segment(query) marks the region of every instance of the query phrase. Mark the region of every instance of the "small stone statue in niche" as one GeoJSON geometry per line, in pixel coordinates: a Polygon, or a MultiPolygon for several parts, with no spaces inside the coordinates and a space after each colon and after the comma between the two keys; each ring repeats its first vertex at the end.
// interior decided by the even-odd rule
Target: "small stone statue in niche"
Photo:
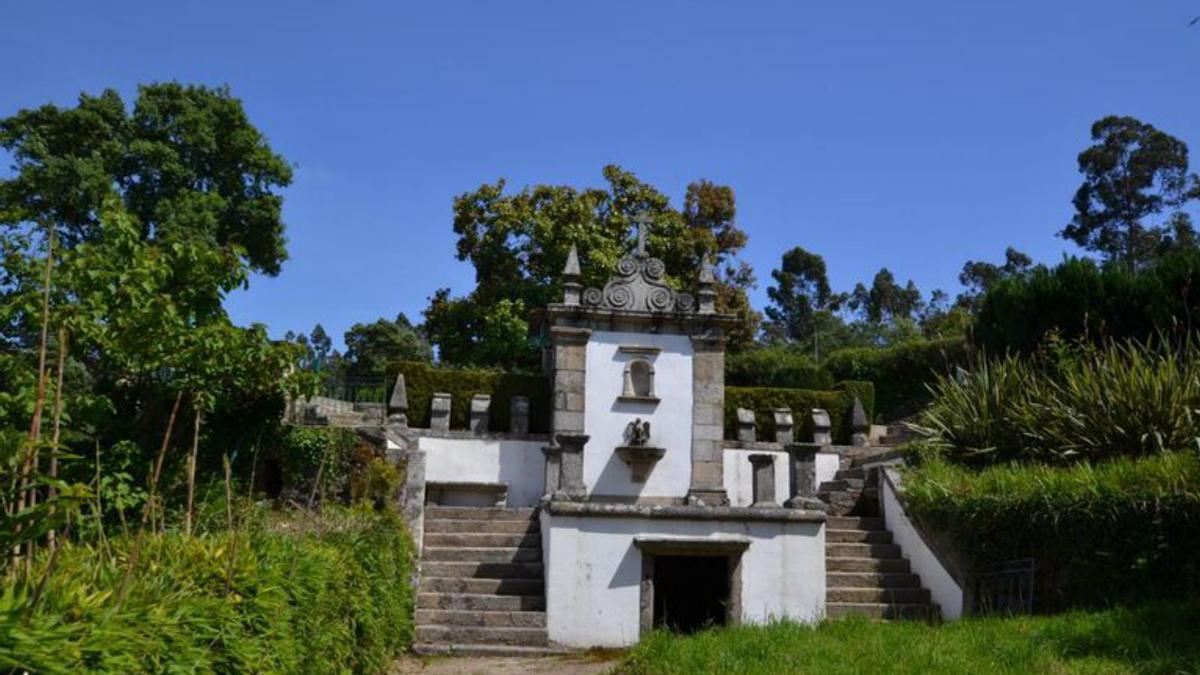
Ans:
{"type": "Polygon", "coordinates": [[[649,442],[650,436],[650,422],[637,418],[629,424],[629,445],[634,446],[644,446],[649,442]]]}

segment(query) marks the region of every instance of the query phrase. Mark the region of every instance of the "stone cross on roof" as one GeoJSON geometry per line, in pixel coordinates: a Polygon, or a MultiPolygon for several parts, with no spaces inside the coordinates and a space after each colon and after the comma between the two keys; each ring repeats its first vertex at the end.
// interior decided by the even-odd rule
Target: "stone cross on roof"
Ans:
{"type": "Polygon", "coordinates": [[[641,258],[646,256],[646,242],[650,227],[652,224],[652,218],[643,211],[631,218],[631,222],[638,228],[638,243],[636,251],[637,257],[641,258]]]}

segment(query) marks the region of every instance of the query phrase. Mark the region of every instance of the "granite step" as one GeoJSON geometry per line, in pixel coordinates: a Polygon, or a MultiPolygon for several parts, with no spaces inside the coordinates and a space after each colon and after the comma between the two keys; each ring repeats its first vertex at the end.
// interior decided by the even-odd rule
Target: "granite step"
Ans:
{"type": "Polygon", "coordinates": [[[866,473],[864,468],[849,468],[847,469],[840,469],[835,473],[834,478],[836,480],[850,479],[859,480],[866,480],[866,473]]]}
{"type": "Polygon", "coordinates": [[[429,533],[424,538],[424,546],[432,548],[486,548],[490,547],[503,548],[540,547],[541,543],[541,534],[536,532],[508,533],[470,532],[472,533],[429,533]]]}
{"type": "Polygon", "coordinates": [[[858,491],[864,490],[865,484],[865,479],[859,478],[836,478],[833,480],[822,482],[818,487],[819,492],[858,491]]]}
{"type": "Polygon", "coordinates": [[[826,556],[836,558],[873,558],[877,559],[888,558],[897,558],[901,556],[901,546],[890,543],[826,543],[826,556]]]}
{"type": "Polygon", "coordinates": [[[422,565],[422,574],[432,577],[472,578],[495,579],[536,579],[541,580],[543,576],[543,565],[539,562],[512,562],[508,563],[488,562],[427,562],[422,565]]]}
{"type": "Polygon", "coordinates": [[[521,578],[506,579],[502,578],[484,578],[442,577],[424,576],[420,582],[421,592],[452,594],[511,596],[542,596],[544,588],[543,579],[521,578]]]}
{"type": "Polygon", "coordinates": [[[928,603],[930,599],[930,593],[927,589],[919,587],[913,588],[839,588],[829,587],[827,591],[826,599],[828,603],[850,603],[854,604],[871,603],[898,604],[915,604],[928,603]]]}
{"type": "Polygon", "coordinates": [[[851,616],[861,616],[879,619],[890,619],[931,620],[940,614],[934,605],[928,603],[908,604],[874,603],[826,603],[826,615],[830,618],[835,618],[851,616]]]}
{"type": "Polygon", "coordinates": [[[486,644],[452,643],[424,643],[418,642],[413,645],[413,652],[419,655],[436,656],[504,657],[537,657],[558,655],[568,653],[568,650],[552,647],[537,647],[508,645],[486,644]]]}
{"type": "Polygon", "coordinates": [[[920,580],[917,575],[909,573],[848,572],[831,572],[826,575],[826,588],[920,588],[920,580]]]}
{"type": "Polygon", "coordinates": [[[426,520],[463,520],[486,521],[530,521],[536,511],[532,508],[475,507],[426,506],[425,516],[426,520]]]}
{"type": "Polygon", "coordinates": [[[423,553],[423,559],[428,563],[443,562],[513,563],[538,562],[542,561],[542,552],[540,547],[507,548],[492,547],[488,548],[447,548],[426,546],[423,553]]]}
{"type": "Polygon", "coordinates": [[[843,530],[884,530],[883,518],[875,517],[846,516],[829,516],[826,523],[827,528],[843,530]]]}
{"type": "Polygon", "coordinates": [[[886,544],[892,543],[892,533],[886,530],[835,529],[826,529],[826,543],[853,543],[886,544]]]}
{"type": "Polygon", "coordinates": [[[424,609],[419,609],[414,613],[417,626],[437,625],[442,626],[520,628],[536,628],[544,630],[546,626],[546,616],[544,611],[488,611],[466,610],[424,609]]]}
{"type": "Polygon", "coordinates": [[[416,626],[416,643],[442,643],[451,644],[458,643],[542,647],[549,645],[545,628],[473,626],[464,626],[437,624],[426,624],[416,626]]]}
{"type": "Polygon", "coordinates": [[[850,557],[826,557],[826,572],[863,572],[896,573],[907,573],[911,571],[909,560],[902,558],[872,558],[850,557]]]}
{"type": "Polygon", "coordinates": [[[537,520],[494,520],[431,518],[427,516],[424,523],[425,536],[441,533],[486,534],[508,534],[539,533],[540,528],[537,520]]]}
{"type": "Polygon", "coordinates": [[[543,595],[501,595],[462,593],[447,593],[427,592],[424,580],[421,585],[422,592],[418,593],[417,609],[430,609],[476,611],[545,611],[545,599],[543,595]]]}

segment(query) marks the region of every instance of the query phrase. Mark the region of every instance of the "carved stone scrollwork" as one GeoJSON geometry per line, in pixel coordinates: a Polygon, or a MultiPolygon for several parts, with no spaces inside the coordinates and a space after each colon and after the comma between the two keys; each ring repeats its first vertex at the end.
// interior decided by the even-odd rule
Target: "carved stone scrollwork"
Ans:
{"type": "Polygon", "coordinates": [[[695,300],[691,295],[677,293],[662,281],[666,272],[664,262],[655,258],[640,258],[632,254],[621,259],[617,266],[617,274],[601,289],[589,288],[583,291],[582,304],[589,307],[662,313],[694,311],[695,300]]]}

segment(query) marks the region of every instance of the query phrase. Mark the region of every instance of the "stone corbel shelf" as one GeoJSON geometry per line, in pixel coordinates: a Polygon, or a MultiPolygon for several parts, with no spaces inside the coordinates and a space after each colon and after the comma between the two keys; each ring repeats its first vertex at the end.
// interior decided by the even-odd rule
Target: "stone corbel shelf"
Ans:
{"type": "Polygon", "coordinates": [[[544,503],[546,511],[555,516],[637,518],[712,521],[716,520],[823,523],[828,519],[824,511],[771,507],[696,506],[686,505],[652,505],[550,500],[544,503]]]}
{"type": "Polygon", "coordinates": [[[652,346],[622,345],[617,347],[619,353],[635,354],[652,355],[660,353],[662,351],[660,347],[652,346]]]}
{"type": "Polygon", "coordinates": [[[620,446],[615,449],[615,453],[630,466],[633,482],[644,483],[653,467],[665,454],[665,448],[652,446],[634,446],[620,446]]]}
{"type": "Polygon", "coordinates": [[[660,399],[655,396],[622,395],[621,395],[617,399],[618,401],[626,403],[637,403],[653,405],[659,403],[660,399]]]}

